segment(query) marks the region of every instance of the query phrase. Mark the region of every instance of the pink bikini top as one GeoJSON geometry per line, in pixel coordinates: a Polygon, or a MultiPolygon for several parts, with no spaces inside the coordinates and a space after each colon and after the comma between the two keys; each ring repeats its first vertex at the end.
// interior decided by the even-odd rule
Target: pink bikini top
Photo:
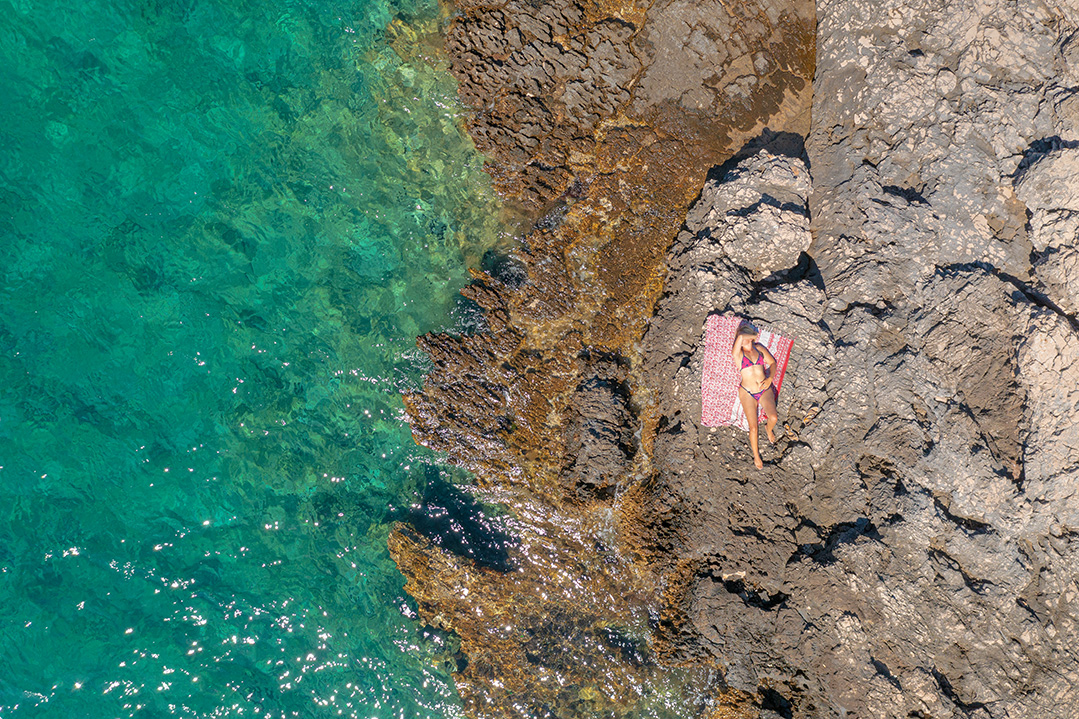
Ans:
{"type": "Polygon", "coordinates": [[[745,356],[745,352],[743,349],[743,355],[741,365],[742,369],[756,365],[764,365],[764,358],[763,353],[758,348],[758,357],[756,361],[751,361],[745,356]]]}

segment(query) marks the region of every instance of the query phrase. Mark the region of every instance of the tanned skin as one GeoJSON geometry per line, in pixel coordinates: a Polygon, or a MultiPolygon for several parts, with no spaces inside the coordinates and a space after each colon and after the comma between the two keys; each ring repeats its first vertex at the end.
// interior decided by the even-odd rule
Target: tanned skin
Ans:
{"type": "Polygon", "coordinates": [[[760,396],[759,405],[763,410],[767,419],[766,429],[769,441],[774,444],[777,440],[773,430],[778,420],[776,407],[776,395],[772,383],[777,362],[768,349],[758,342],[759,334],[743,326],[736,337],[732,350],[732,361],[741,374],[741,385],[738,391],[740,400],[748,422],[750,443],[754,458],[754,464],[759,469],[763,468],[763,462],[760,456],[758,442],[758,402],[751,393],[763,392],[760,396]],[[743,357],[755,364],[742,368],[743,357]],[[756,364],[763,355],[763,365],[756,364]]]}

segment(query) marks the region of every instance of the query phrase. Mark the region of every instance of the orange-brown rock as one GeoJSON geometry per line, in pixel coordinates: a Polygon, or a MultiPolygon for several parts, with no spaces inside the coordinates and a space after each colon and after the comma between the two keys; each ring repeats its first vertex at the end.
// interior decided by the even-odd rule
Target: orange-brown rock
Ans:
{"type": "Polygon", "coordinates": [[[621,716],[667,705],[681,716],[736,716],[739,697],[723,694],[722,682],[708,665],[675,670],[656,658],[683,659],[657,645],[657,628],[678,623],[663,602],[679,588],[658,586],[648,566],[648,541],[627,512],[661,513],[650,493],[636,489],[649,475],[647,449],[652,431],[648,396],[638,383],[639,343],[662,287],[667,250],[710,170],[762,135],[807,132],[813,69],[814,13],[812,3],[781,0],[717,3],[694,0],[659,2],[464,2],[449,29],[446,46],[463,101],[472,112],[467,125],[479,149],[488,155],[490,175],[508,203],[531,213],[535,224],[508,257],[498,259],[464,293],[486,311],[487,329],[471,336],[428,335],[419,342],[435,364],[422,390],[406,397],[416,441],[446,453],[446,460],[474,472],[481,497],[509,509],[504,566],[485,566],[471,557],[450,551],[405,525],[391,537],[391,550],[426,621],[459,635],[464,657],[455,676],[465,706],[475,716],[621,716]],[[646,508],[633,497],[649,497],[646,508]]]}

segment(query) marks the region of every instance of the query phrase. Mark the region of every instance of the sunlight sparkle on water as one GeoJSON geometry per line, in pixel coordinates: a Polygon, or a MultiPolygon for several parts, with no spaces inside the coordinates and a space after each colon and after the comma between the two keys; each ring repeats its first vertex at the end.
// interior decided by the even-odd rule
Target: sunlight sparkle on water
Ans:
{"type": "Polygon", "coordinates": [[[424,640],[386,547],[389,504],[408,505],[434,457],[412,442],[398,393],[419,384],[423,362],[414,336],[448,324],[467,271],[500,236],[497,203],[469,141],[453,129],[459,109],[449,73],[420,61],[413,66],[384,43],[390,19],[428,24],[438,15],[437,3],[276,4],[164,3],[148,11],[123,0],[76,2],[17,3],[0,20],[0,81],[9,105],[0,170],[11,192],[0,194],[6,241],[0,249],[0,372],[13,401],[0,403],[4,506],[0,535],[7,538],[0,603],[0,653],[26,657],[6,673],[0,716],[38,715],[45,704],[56,716],[307,716],[315,706],[344,716],[457,717],[461,712],[436,646],[424,640]]]}

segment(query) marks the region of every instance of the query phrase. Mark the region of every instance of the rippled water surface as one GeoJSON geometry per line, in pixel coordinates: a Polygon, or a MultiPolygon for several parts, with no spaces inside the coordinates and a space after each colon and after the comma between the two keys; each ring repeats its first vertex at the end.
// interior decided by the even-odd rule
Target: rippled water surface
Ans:
{"type": "Polygon", "coordinates": [[[438,30],[435,0],[349,2],[181,0],[46,2],[0,3],[0,303],[0,717],[275,716],[441,717],[459,715],[441,640],[425,637],[386,549],[388,505],[407,503],[423,485],[431,458],[412,444],[397,392],[420,377],[414,335],[452,323],[456,291],[468,279],[464,269],[498,238],[497,207],[477,156],[458,128],[455,89],[423,38],[438,30]]]}

